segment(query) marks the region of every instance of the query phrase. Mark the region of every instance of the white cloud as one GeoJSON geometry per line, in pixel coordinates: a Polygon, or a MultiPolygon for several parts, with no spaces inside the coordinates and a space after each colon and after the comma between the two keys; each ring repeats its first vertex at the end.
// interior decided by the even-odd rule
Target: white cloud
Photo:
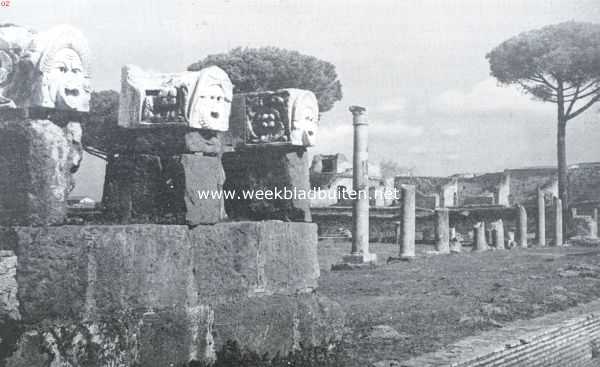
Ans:
{"type": "Polygon", "coordinates": [[[402,97],[395,97],[383,101],[378,104],[373,108],[374,112],[385,113],[402,113],[406,110],[407,103],[406,99],[402,97]]]}
{"type": "Polygon", "coordinates": [[[442,135],[448,136],[452,137],[461,134],[461,129],[460,129],[456,127],[450,127],[441,130],[442,135]]]}
{"type": "Polygon", "coordinates": [[[530,96],[522,93],[516,86],[499,86],[493,78],[488,78],[474,85],[470,90],[466,91],[455,89],[451,89],[444,92],[437,96],[432,102],[430,107],[432,111],[445,114],[461,115],[468,114],[495,114],[530,113],[543,114],[552,113],[554,106],[550,103],[546,103],[532,100],[530,96]]]}
{"type": "Polygon", "coordinates": [[[424,134],[425,128],[420,125],[413,125],[401,122],[384,122],[386,123],[377,124],[375,123],[370,125],[369,130],[370,135],[382,137],[393,135],[393,136],[406,137],[418,137],[424,134]]]}

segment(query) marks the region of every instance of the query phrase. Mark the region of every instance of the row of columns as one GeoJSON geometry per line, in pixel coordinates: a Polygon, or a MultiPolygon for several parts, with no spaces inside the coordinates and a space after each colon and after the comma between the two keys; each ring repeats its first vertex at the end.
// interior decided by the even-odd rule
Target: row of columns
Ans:
{"type": "MultiPolygon", "coordinates": [[[[399,246],[399,257],[403,259],[415,257],[415,186],[405,185],[401,187],[402,197],[401,205],[402,215],[402,221],[396,222],[396,242],[399,246]]],[[[490,242],[496,249],[505,249],[505,240],[504,223],[502,219],[490,223],[490,230],[486,231],[485,222],[479,222],[473,226],[473,251],[488,251],[490,242]]],[[[449,212],[448,208],[437,208],[434,214],[435,236],[435,252],[442,253],[450,253],[450,241],[456,237],[455,229],[450,227],[449,212]]],[[[525,248],[529,246],[527,236],[527,213],[525,207],[519,204],[515,207],[517,224],[516,233],[508,232],[508,241],[509,247],[520,247],[525,248]]],[[[546,246],[545,201],[542,190],[538,190],[538,214],[536,238],[539,246],[546,246]]],[[[562,204],[560,199],[556,198],[554,202],[555,228],[553,245],[558,246],[563,245],[562,219],[562,204]]]]}
{"type": "MultiPolygon", "coordinates": [[[[370,253],[369,246],[368,148],[368,121],[365,107],[351,106],[349,109],[353,116],[353,189],[357,194],[353,204],[352,243],[351,254],[344,257],[342,265],[348,266],[369,264],[376,263],[377,255],[370,253]]],[[[401,221],[396,222],[396,241],[399,246],[399,259],[409,259],[415,256],[416,208],[416,190],[414,185],[402,185],[401,190],[401,221]]],[[[489,249],[488,242],[492,243],[497,249],[505,249],[505,239],[503,222],[501,219],[491,223],[490,239],[486,239],[486,230],[484,221],[477,223],[473,229],[473,251],[484,251],[489,249]]],[[[440,208],[435,211],[435,250],[439,253],[450,253],[450,241],[455,241],[456,234],[451,232],[448,209],[440,208]]],[[[516,240],[512,232],[508,233],[509,247],[516,245],[524,248],[528,247],[527,234],[527,212],[521,204],[516,206],[517,223],[516,240]]],[[[538,215],[537,220],[537,241],[540,246],[546,246],[545,198],[542,190],[538,189],[537,196],[538,215]]],[[[562,202],[557,198],[554,202],[555,225],[554,244],[560,247],[563,243],[562,222],[562,202]]],[[[597,210],[594,217],[597,218],[597,210]]]]}

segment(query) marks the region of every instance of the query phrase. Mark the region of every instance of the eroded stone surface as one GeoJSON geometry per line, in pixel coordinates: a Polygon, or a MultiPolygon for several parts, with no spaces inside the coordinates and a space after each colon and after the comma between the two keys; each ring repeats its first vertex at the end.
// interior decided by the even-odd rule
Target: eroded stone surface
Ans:
{"type": "Polygon", "coordinates": [[[310,201],[307,196],[310,188],[308,166],[308,155],[305,149],[291,150],[284,148],[274,148],[270,149],[252,149],[223,154],[223,165],[226,177],[224,189],[236,191],[238,198],[225,200],[225,207],[229,218],[234,219],[266,220],[273,219],[301,222],[311,220],[310,211],[310,201]],[[249,193],[267,195],[271,193],[272,197],[243,198],[243,190],[249,193]],[[288,193],[288,198],[284,197],[286,189],[288,193]]]}
{"type": "Polygon", "coordinates": [[[66,217],[67,197],[74,187],[73,173],[78,170],[82,155],[81,136],[81,128],[78,123],[71,123],[64,127],[60,127],[47,120],[12,120],[0,122],[0,193],[0,224],[29,225],[46,225],[63,223],[66,217]]]}
{"type": "Polygon", "coordinates": [[[164,225],[17,227],[2,236],[2,247],[17,247],[18,263],[16,270],[22,327],[5,350],[9,350],[8,366],[47,366],[50,360],[62,366],[95,366],[94,361],[102,361],[103,365],[129,365],[157,366],[180,365],[191,360],[211,360],[222,343],[231,338],[259,352],[285,353],[300,345],[321,344],[340,337],[343,325],[342,311],[338,305],[315,293],[319,274],[316,225],[308,223],[285,223],[273,221],[225,223],[191,229],[186,226],[164,225]]]}
{"type": "Polygon", "coordinates": [[[20,319],[19,306],[19,302],[17,298],[17,283],[16,279],[17,257],[13,251],[0,251],[0,318],[7,318],[15,320],[20,319]]]}
{"type": "Polygon", "coordinates": [[[196,225],[217,223],[225,218],[224,199],[210,195],[222,189],[225,178],[220,158],[216,156],[205,156],[201,154],[182,154],[171,156],[132,153],[113,156],[108,161],[104,185],[103,202],[110,221],[118,223],[163,223],[196,225]]]}

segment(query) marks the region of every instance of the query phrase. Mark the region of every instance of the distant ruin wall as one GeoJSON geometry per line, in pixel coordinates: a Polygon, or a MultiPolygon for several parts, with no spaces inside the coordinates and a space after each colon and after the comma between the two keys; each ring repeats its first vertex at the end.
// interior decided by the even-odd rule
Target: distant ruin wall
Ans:
{"type": "Polygon", "coordinates": [[[569,202],[575,204],[580,203],[584,203],[589,201],[598,202],[600,201],[600,164],[590,165],[580,165],[576,168],[570,169],[568,177],[569,183],[569,202]]]}

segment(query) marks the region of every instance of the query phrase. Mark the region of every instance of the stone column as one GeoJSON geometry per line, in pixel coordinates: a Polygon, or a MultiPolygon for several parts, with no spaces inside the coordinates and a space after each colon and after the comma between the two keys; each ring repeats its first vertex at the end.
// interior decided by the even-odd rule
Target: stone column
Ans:
{"type": "Polygon", "coordinates": [[[594,208],[593,211],[593,218],[596,223],[598,223],[598,208],[594,208]]]}
{"type": "Polygon", "coordinates": [[[365,107],[355,106],[351,106],[349,109],[353,116],[354,137],[353,152],[353,191],[356,196],[353,203],[352,230],[353,235],[351,253],[349,256],[344,257],[344,262],[355,264],[375,263],[377,258],[375,254],[370,253],[369,248],[369,189],[368,166],[368,121],[365,107]]]}
{"type": "Polygon", "coordinates": [[[554,246],[563,246],[563,220],[562,203],[559,198],[555,198],[554,203],[555,227],[554,246]]]}
{"type": "Polygon", "coordinates": [[[402,222],[401,233],[400,250],[399,254],[400,258],[411,258],[415,256],[415,239],[416,221],[415,217],[416,203],[415,197],[416,189],[414,185],[402,185],[401,189],[402,195],[402,222]]]}
{"type": "Polygon", "coordinates": [[[456,238],[456,229],[455,227],[451,227],[450,230],[450,238],[451,240],[456,238]]]}
{"type": "Polygon", "coordinates": [[[449,220],[449,213],[448,209],[444,208],[440,208],[435,210],[435,234],[436,238],[435,249],[440,253],[450,253],[449,243],[450,239],[449,220]]]}
{"type": "Polygon", "coordinates": [[[546,232],[545,215],[545,203],[544,192],[538,187],[537,194],[537,206],[538,212],[537,229],[537,233],[536,237],[537,239],[538,245],[543,247],[546,246],[546,235],[545,230],[546,232]]]}
{"type": "Polygon", "coordinates": [[[492,229],[492,242],[493,244],[496,249],[505,249],[504,240],[504,228],[502,219],[500,219],[496,221],[491,223],[492,229]]]}
{"type": "Polygon", "coordinates": [[[524,248],[528,248],[527,237],[527,214],[525,208],[521,205],[519,203],[516,207],[517,215],[516,214],[517,226],[517,242],[520,247],[524,248]]]}
{"type": "Polygon", "coordinates": [[[489,249],[485,237],[485,222],[479,222],[473,226],[473,244],[472,251],[485,251],[489,249]]]}

